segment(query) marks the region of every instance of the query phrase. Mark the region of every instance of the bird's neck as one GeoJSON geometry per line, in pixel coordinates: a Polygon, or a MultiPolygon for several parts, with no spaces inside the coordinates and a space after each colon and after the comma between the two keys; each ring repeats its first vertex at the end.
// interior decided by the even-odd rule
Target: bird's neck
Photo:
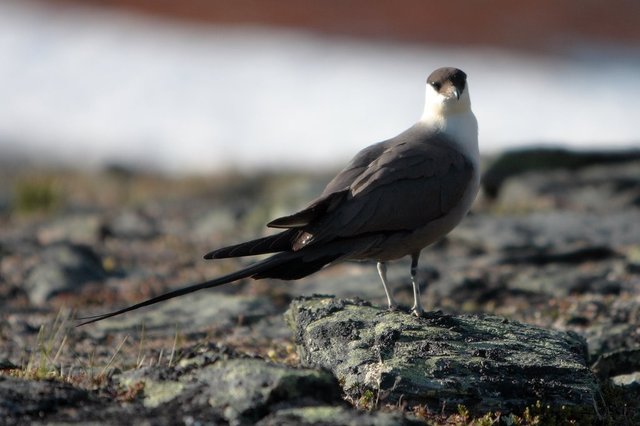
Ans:
{"type": "Polygon", "coordinates": [[[478,134],[478,127],[476,118],[470,108],[465,108],[458,111],[448,111],[444,114],[442,110],[432,109],[426,109],[419,123],[445,135],[451,140],[458,144],[463,152],[471,159],[479,161],[478,134]]]}

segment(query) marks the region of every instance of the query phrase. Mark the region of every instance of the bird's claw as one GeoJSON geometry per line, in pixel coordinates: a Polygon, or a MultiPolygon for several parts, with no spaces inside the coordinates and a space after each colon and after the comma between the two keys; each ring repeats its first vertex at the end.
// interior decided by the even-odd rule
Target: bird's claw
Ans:
{"type": "Polygon", "coordinates": [[[411,310],[411,314],[412,314],[419,318],[425,316],[425,312],[423,308],[421,307],[416,307],[414,306],[411,310]]]}

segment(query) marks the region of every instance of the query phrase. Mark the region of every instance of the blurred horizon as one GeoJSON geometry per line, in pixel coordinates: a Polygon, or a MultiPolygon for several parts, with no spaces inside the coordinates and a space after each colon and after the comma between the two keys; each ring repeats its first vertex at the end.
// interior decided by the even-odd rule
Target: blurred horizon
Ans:
{"type": "Polygon", "coordinates": [[[462,3],[432,6],[440,16],[421,15],[420,2],[408,1],[402,12],[394,13],[384,1],[351,20],[344,14],[364,5],[355,1],[348,10],[334,2],[312,6],[311,2],[268,10],[258,2],[247,1],[225,8],[221,2],[210,2],[196,14],[198,2],[109,1],[2,2],[0,8],[0,154],[4,162],[20,159],[29,163],[63,165],[92,169],[114,164],[178,174],[209,173],[231,170],[299,169],[339,167],[360,149],[401,132],[415,122],[422,112],[425,77],[436,67],[453,65],[467,71],[474,111],[479,120],[481,152],[493,153],[513,148],[543,144],[581,149],[639,147],[640,131],[635,121],[640,115],[640,7],[629,4],[629,10],[609,6],[609,11],[591,3],[580,13],[570,14],[581,2],[557,8],[547,1],[536,15],[528,8],[495,3],[504,9],[493,18],[478,15],[477,4],[460,14],[462,3]],[[433,25],[446,16],[448,25],[433,25]]]}

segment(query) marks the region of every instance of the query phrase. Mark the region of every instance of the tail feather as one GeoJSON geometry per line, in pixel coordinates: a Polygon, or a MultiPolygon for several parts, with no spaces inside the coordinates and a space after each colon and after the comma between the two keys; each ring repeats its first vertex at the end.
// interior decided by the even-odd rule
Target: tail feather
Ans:
{"type": "Polygon", "coordinates": [[[258,279],[267,278],[275,278],[285,280],[296,280],[305,277],[314,273],[321,269],[326,265],[341,257],[341,254],[334,253],[309,259],[306,259],[302,257],[294,258],[287,262],[282,264],[276,265],[252,276],[252,278],[258,279]]]}
{"type": "Polygon", "coordinates": [[[141,308],[200,290],[219,286],[248,277],[262,278],[261,274],[267,274],[271,268],[277,268],[299,256],[294,253],[281,253],[247,267],[238,271],[205,282],[184,287],[127,307],[108,313],[99,315],[77,318],[82,321],[77,327],[99,321],[141,308]]]}
{"type": "Polygon", "coordinates": [[[291,250],[292,242],[295,237],[300,231],[292,229],[274,235],[265,237],[242,243],[218,249],[206,254],[203,258],[208,259],[218,259],[235,257],[252,256],[262,254],[278,252],[291,250]]]}
{"type": "Polygon", "coordinates": [[[235,272],[205,282],[184,287],[130,306],[109,313],[79,318],[82,322],[76,326],[81,326],[102,320],[190,293],[204,289],[220,286],[241,279],[251,277],[255,279],[270,278],[276,278],[288,280],[298,279],[311,274],[317,271],[327,264],[340,257],[338,253],[312,253],[300,251],[298,252],[282,252],[262,261],[235,272]]]}

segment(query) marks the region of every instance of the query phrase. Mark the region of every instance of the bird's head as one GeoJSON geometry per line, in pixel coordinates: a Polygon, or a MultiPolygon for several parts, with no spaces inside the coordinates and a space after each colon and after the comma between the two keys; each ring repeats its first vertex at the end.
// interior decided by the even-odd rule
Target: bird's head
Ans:
{"type": "Polygon", "coordinates": [[[469,112],[471,109],[466,73],[456,68],[450,67],[444,67],[433,71],[427,80],[425,107],[423,119],[445,119],[451,115],[461,113],[469,112]]]}

